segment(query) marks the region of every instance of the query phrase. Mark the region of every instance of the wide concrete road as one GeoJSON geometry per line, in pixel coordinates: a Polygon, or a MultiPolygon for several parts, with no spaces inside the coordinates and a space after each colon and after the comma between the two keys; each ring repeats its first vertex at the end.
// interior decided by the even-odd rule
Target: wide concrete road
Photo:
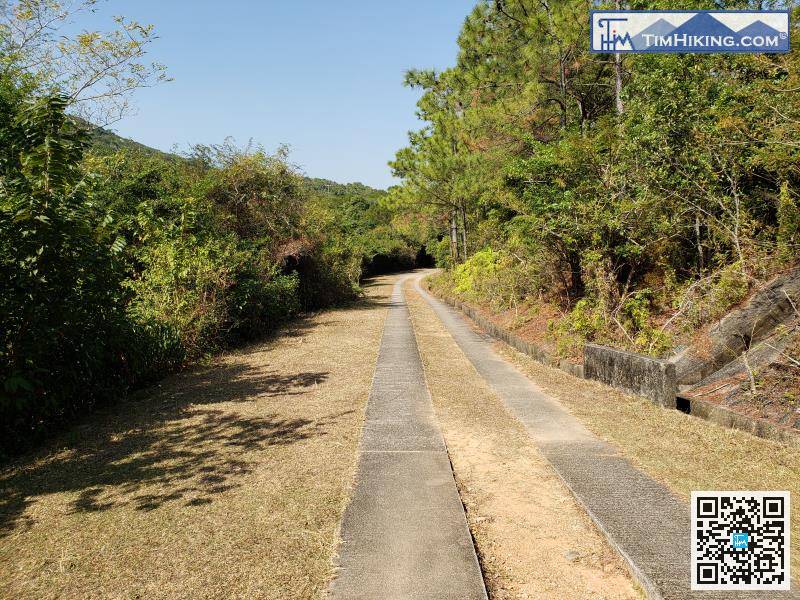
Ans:
{"type": "Polygon", "coordinates": [[[403,297],[402,285],[406,275],[395,285],[382,339],[363,429],[355,488],[342,521],[337,575],[329,589],[330,597],[338,599],[410,599],[415,598],[485,600],[487,595],[444,443],[435,418],[408,310],[403,297]]]}

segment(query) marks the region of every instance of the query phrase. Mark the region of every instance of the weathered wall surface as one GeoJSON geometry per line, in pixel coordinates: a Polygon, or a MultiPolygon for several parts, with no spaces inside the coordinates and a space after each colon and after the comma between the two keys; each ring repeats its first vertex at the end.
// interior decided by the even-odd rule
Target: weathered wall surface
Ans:
{"type": "Polygon", "coordinates": [[[712,422],[725,427],[742,430],[762,438],[780,442],[800,449],[800,435],[791,431],[776,426],[766,421],[740,414],[713,403],[699,399],[689,397],[680,399],[685,405],[689,414],[712,422]]]}
{"type": "Polygon", "coordinates": [[[678,383],[682,385],[691,385],[696,384],[728,363],[740,357],[742,353],[772,334],[775,328],[796,316],[795,307],[800,307],[800,267],[776,278],[768,285],[755,293],[745,306],[731,312],[709,330],[710,345],[700,353],[691,347],[670,360],[675,364],[678,383]]]}
{"type": "Polygon", "coordinates": [[[584,351],[584,374],[587,379],[594,379],[638,395],[643,396],[663,406],[672,408],[676,407],[677,383],[675,365],[667,361],[594,344],[586,344],[584,351]]]}

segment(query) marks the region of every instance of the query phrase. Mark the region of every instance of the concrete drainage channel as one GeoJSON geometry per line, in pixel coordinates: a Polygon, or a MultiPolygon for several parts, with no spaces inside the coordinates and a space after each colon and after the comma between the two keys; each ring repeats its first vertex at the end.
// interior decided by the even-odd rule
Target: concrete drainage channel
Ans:
{"type": "MultiPolygon", "coordinates": [[[[689,582],[690,561],[687,549],[690,544],[690,521],[688,505],[676,497],[664,486],[633,466],[610,445],[594,435],[559,403],[540,391],[532,382],[494,352],[490,343],[454,311],[422,290],[417,280],[417,290],[431,306],[458,345],[477,371],[502,399],[510,413],[522,423],[550,464],[607,539],[627,563],[649,598],[677,599],[692,598],[775,598],[770,592],[691,592],[689,582]]],[[[800,591],[781,592],[781,597],[800,598],[800,591]]]]}
{"type": "Polygon", "coordinates": [[[669,361],[594,344],[586,344],[583,365],[571,363],[565,360],[558,360],[545,350],[519,337],[485,318],[471,306],[451,298],[439,299],[464,313],[488,334],[521,352],[546,365],[558,368],[576,377],[596,380],[626,392],[646,398],[663,407],[675,409],[722,426],[742,430],[757,436],[790,445],[800,447],[800,435],[762,420],[735,412],[708,401],[680,395],[675,365],[669,361]]]}

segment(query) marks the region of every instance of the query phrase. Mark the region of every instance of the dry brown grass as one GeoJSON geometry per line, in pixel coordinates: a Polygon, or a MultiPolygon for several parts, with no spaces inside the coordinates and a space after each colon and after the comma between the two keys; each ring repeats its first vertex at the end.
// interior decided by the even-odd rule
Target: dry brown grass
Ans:
{"type": "Polygon", "coordinates": [[[357,306],[321,313],[297,324],[276,339],[250,347],[164,381],[160,387],[94,415],[42,452],[0,472],[0,598],[306,598],[318,596],[330,574],[335,534],[353,475],[361,426],[386,310],[385,303],[393,278],[383,278],[368,289],[368,300],[357,306]]]}
{"type": "Polygon", "coordinates": [[[428,384],[440,426],[443,432],[491,597],[497,600],[516,598],[635,598],[640,597],[620,559],[611,549],[536,448],[522,426],[506,412],[502,403],[472,366],[427,304],[408,285],[406,291],[428,384]]]}
{"type": "MultiPolygon", "coordinates": [[[[736,430],[725,428],[674,410],[662,409],[646,400],[626,395],[600,383],[574,378],[559,370],[545,366],[499,342],[495,349],[529,376],[546,392],[556,398],[597,435],[611,442],[633,463],[687,500],[692,490],[789,490],[794,498],[800,498],[800,451],[736,430]]],[[[797,574],[800,570],[800,502],[792,502],[792,571],[797,574]]]]}

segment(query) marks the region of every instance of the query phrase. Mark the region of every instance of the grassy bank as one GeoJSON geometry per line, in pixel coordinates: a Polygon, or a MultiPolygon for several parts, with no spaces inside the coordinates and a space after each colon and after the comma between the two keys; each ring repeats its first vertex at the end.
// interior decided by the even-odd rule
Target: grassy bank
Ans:
{"type": "Polygon", "coordinates": [[[392,279],[386,278],[368,284],[366,301],[347,308],[326,311],[295,323],[273,341],[252,345],[165,380],[159,386],[90,416],[36,454],[0,472],[0,598],[219,598],[317,598],[329,578],[336,531],[355,466],[357,446],[392,279]]]}

